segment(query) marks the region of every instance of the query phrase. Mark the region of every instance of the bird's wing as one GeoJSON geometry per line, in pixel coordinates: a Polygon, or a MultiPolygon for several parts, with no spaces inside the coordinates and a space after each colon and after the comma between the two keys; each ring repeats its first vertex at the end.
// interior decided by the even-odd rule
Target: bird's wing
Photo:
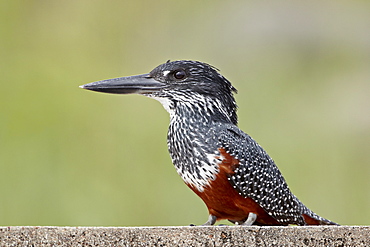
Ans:
{"type": "Polygon", "coordinates": [[[253,140],[250,136],[241,131],[238,127],[231,125],[220,132],[219,139],[220,144],[230,155],[239,160],[239,164],[234,171],[234,174],[230,175],[229,181],[241,196],[251,198],[257,203],[271,216],[279,222],[283,224],[292,224],[305,225],[302,215],[308,209],[292,194],[285,180],[274,162],[257,142],[253,140]]]}

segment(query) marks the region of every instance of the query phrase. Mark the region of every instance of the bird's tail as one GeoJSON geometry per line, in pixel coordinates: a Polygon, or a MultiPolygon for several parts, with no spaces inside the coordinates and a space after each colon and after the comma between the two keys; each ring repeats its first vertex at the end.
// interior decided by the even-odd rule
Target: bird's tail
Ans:
{"type": "Polygon", "coordinates": [[[340,225],[327,219],[321,217],[312,212],[310,212],[310,215],[306,214],[302,214],[303,217],[307,225],[340,225]]]}

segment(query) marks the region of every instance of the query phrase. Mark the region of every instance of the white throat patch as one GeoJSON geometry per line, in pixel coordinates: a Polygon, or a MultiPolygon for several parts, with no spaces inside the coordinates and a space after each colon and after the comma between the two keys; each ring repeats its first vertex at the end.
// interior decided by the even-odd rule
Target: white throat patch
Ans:
{"type": "Polygon", "coordinates": [[[171,102],[168,98],[156,97],[150,97],[160,102],[163,106],[166,111],[171,115],[172,115],[173,111],[170,106],[171,106],[171,102]]]}

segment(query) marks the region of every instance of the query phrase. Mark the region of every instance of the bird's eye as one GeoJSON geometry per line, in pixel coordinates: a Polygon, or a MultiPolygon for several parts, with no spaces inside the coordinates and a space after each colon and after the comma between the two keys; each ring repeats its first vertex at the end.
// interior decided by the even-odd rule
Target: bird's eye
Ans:
{"type": "Polygon", "coordinates": [[[180,79],[184,79],[186,76],[186,74],[184,70],[178,70],[173,73],[174,78],[180,80],[180,79]]]}

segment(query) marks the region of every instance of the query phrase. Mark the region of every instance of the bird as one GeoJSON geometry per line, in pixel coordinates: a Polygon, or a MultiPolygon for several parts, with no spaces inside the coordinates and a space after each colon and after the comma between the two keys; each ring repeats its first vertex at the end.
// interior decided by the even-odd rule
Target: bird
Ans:
{"type": "Polygon", "coordinates": [[[283,176],[273,160],[259,144],[250,136],[238,128],[237,105],[234,96],[237,91],[230,81],[220,74],[216,67],[199,61],[183,60],[173,61],[169,60],[153,69],[150,73],[132,76],[109,79],[90,83],[80,86],[84,89],[111,94],[138,94],[152,98],[160,102],[170,115],[170,122],[167,135],[167,144],[170,155],[177,172],[188,187],[204,201],[209,213],[208,219],[203,225],[213,225],[220,220],[227,220],[237,225],[247,226],[254,225],[262,226],[269,225],[285,226],[290,225],[338,225],[338,224],[319,216],[305,206],[290,190],[283,176]]]}

